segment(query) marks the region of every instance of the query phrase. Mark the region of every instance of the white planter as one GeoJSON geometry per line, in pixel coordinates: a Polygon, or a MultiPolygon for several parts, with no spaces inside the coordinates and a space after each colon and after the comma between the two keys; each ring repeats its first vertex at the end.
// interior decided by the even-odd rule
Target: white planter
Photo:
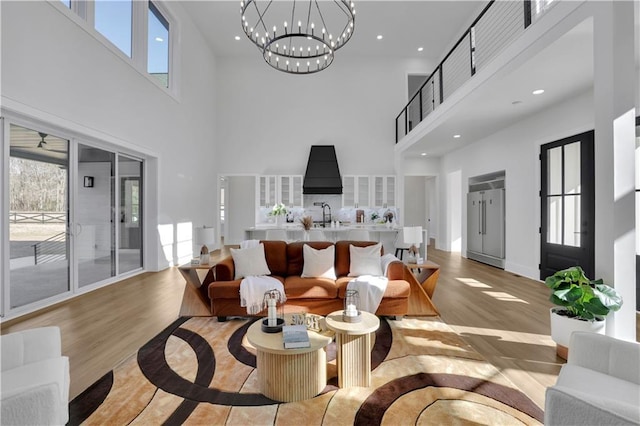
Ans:
{"type": "Polygon", "coordinates": [[[566,356],[563,356],[561,349],[564,350],[564,354],[566,355],[566,347],[568,349],[571,333],[575,331],[583,331],[604,334],[605,330],[605,320],[599,321],[586,321],[559,315],[555,312],[563,310],[563,307],[554,307],[550,309],[550,315],[551,335],[552,339],[558,346],[558,355],[566,359],[566,356]]]}

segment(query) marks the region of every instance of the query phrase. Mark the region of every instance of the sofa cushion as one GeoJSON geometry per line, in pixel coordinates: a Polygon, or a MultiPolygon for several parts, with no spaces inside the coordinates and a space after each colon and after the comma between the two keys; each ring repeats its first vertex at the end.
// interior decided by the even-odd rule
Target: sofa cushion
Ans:
{"type": "MultiPolygon", "coordinates": [[[[371,246],[377,244],[376,242],[368,241],[357,241],[343,240],[335,243],[336,249],[336,265],[335,263],[336,271],[336,275],[339,277],[348,275],[350,268],[350,246],[353,245],[357,247],[366,247],[371,246]]],[[[381,249],[381,256],[383,253],[381,249]]]]}
{"type": "Polygon", "coordinates": [[[288,275],[287,245],[286,241],[261,241],[264,246],[266,261],[272,275],[282,277],[288,275]]]}
{"type": "MultiPolygon", "coordinates": [[[[385,291],[382,298],[408,298],[410,294],[410,286],[408,282],[404,280],[389,280],[385,291]]],[[[353,277],[341,277],[336,280],[336,284],[338,291],[338,297],[344,299],[347,286],[348,282],[354,279],[353,277]]]]}
{"type": "Polygon", "coordinates": [[[608,399],[627,403],[636,406],[640,400],[640,386],[632,382],[593,370],[579,366],[565,363],[562,367],[555,386],[573,389],[579,391],[584,391],[586,386],[590,389],[597,389],[603,391],[593,393],[593,398],[589,398],[590,402],[595,403],[602,400],[604,395],[608,399]]]}
{"type": "MultiPolygon", "coordinates": [[[[210,299],[235,299],[240,300],[239,290],[242,279],[226,281],[217,281],[210,284],[208,288],[208,292],[210,299]]],[[[277,276],[271,276],[275,278],[284,283],[284,278],[277,276]]]]}
{"type": "Polygon", "coordinates": [[[317,250],[308,245],[303,245],[303,251],[304,263],[301,278],[327,278],[335,280],[336,278],[334,265],[335,261],[335,246],[332,245],[323,249],[317,250]]]}
{"type": "Polygon", "coordinates": [[[303,278],[299,276],[290,276],[285,278],[284,282],[285,292],[288,299],[327,299],[336,298],[338,293],[335,280],[327,278],[303,278]]]}
{"type": "Polygon", "coordinates": [[[287,245],[287,261],[288,263],[286,276],[299,276],[302,274],[304,263],[304,258],[303,247],[307,245],[317,250],[324,249],[328,247],[333,246],[333,242],[292,242],[287,245]]]}
{"type": "Polygon", "coordinates": [[[355,277],[365,275],[382,276],[383,272],[381,266],[381,252],[382,244],[380,243],[367,247],[359,247],[352,245],[350,247],[350,268],[348,276],[355,277]]]}

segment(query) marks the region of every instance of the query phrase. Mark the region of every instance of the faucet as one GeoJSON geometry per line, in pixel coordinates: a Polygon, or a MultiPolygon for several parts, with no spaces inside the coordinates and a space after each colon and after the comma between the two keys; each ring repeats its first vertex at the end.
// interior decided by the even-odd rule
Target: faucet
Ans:
{"type": "Polygon", "coordinates": [[[322,227],[325,228],[326,226],[326,219],[327,217],[326,212],[326,208],[330,209],[329,210],[328,218],[331,220],[331,207],[325,202],[314,202],[314,206],[320,206],[322,209],[322,227]]]}

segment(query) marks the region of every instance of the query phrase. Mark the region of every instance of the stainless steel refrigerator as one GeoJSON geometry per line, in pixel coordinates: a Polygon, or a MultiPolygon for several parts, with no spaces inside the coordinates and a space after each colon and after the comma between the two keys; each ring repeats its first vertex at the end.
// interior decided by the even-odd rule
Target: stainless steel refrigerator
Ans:
{"type": "Polygon", "coordinates": [[[504,188],[468,192],[467,197],[467,257],[485,263],[504,269],[505,255],[505,205],[504,201],[505,195],[504,188]]]}

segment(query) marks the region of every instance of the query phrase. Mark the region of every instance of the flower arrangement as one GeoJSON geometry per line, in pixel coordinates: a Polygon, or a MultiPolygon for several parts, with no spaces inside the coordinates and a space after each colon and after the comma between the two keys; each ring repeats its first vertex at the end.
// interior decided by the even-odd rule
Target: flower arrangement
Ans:
{"type": "Polygon", "coordinates": [[[304,216],[299,219],[299,220],[303,227],[305,231],[309,231],[313,224],[313,220],[311,216],[304,216]]]}
{"type": "Polygon", "coordinates": [[[272,211],[267,215],[272,216],[283,216],[287,214],[287,210],[284,204],[280,203],[273,205],[272,211]]]}

